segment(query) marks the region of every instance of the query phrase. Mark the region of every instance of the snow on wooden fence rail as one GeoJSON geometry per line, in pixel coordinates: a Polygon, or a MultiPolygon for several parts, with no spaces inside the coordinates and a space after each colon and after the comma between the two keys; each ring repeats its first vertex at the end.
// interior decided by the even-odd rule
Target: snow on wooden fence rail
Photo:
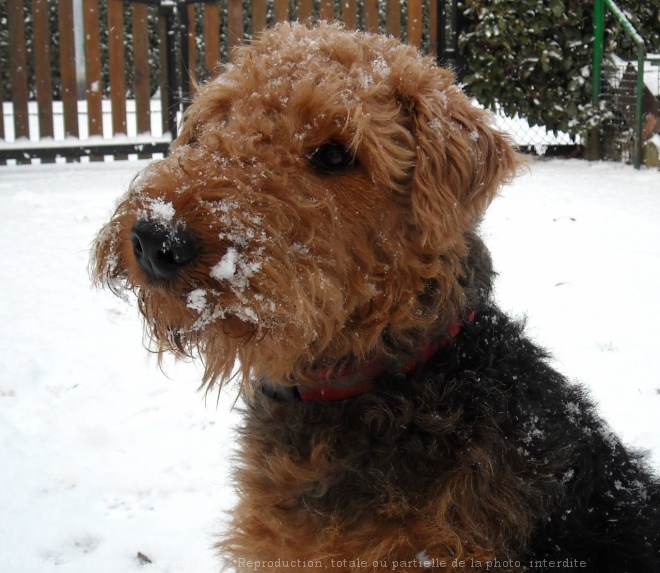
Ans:
{"type": "Polygon", "coordinates": [[[167,140],[162,134],[176,131],[176,117],[188,95],[187,87],[213,72],[234,46],[266,26],[281,20],[340,19],[349,27],[390,33],[434,54],[436,49],[436,0],[409,0],[404,4],[399,0],[207,0],[195,4],[184,1],[116,0],[8,0],[0,4],[0,37],[4,33],[8,58],[0,58],[0,141],[0,164],[10,159],[29,164],[34,157],[53,162],[57,156],[72,158],[92,155],[95,160],[109,154],[121,158],[138,151],[141,156],[167,151],[167,140]],[[144,147],[144,138],[153,135],[156,146],[144,147]],[[153,109],[154,95],[161,101],[158,110],[153,109]],[[159,129],[154,132],[154,113],[158,116],[159,129]],[[127,96],[130,92],[132,111],[128,111],[127,96]],[[84,46],[76,43],[76,37],[84,38],[84,46]]]}

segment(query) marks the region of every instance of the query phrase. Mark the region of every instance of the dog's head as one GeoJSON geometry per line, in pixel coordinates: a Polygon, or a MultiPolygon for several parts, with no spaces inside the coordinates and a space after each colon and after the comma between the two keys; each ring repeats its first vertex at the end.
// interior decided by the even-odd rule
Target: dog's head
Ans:
{"type": "Polygon", "coordinates": [[[466,304],[462,283],[468,252],[466,240],[502,184],[514,174],[520,160],[503,135],[491,127],[489,114],[476,107],[454,83],[454,75],[393,38],[348,31],[337,25],[280,24],[234,52],[233,63],[217,78],[200,88],[169,156],[148,166],[134,181],[111,221],[102,229],[93,250],[93,270],[96,282],[136,293],[148,333],[159,349],[181,354],[199,353],[205,361],[207,384],[230,375],[237,358],[245,378],[264,375],[283,383],[293,383],[312,367],[331,367],[412,346],[459,318],[466,304]]]}

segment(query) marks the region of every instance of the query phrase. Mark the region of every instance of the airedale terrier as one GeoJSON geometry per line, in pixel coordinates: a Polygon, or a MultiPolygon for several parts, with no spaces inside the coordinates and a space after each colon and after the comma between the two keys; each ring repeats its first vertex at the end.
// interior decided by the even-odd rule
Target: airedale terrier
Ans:
{"type": "Polygon", "coordinates": [[[547,354],[528,340],[520,323],[505,316],[491,300],[493,272],[488,251],[476,233],[480,218],[502,185],[512,178],[522,162],[507,139],[455,84],[453,74],[392,38],[350,31],[334,24],[279,24],[236,52],[222,74],[199,89],[170,155],[142,170],[95,244],[92,264],[96,282],[135,294],[150,339],[159,353],[201,357],[205,367],[203,386],[210,388],[234,376],[241,378],[246,407],[235,474],[240,500],[218,549],[227,565],[239,571],[581,571],[597,573],[658,573],[660,569],[660,486],[640,455],[626,449],[596,413],[584,390],[549,367],[547,354]]]}

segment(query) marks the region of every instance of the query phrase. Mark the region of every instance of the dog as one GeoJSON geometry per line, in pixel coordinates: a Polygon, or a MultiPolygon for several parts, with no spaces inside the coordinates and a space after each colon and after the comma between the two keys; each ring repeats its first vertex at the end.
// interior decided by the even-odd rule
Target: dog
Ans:
{"type": "Polygon", "coordinates": [[[202,358],[206,391],[238,377],[245,405],[234,478],[240,497],[228,531],[216,545],[225,565],[237,571],[521,571],[617,573],[660,572],[660,485],[640,454],[626,449],[599,416],[583,388],[568,381],[548,364],[548,355],[525,336],[523,325],[496,308],[491,293],[494,273],[487,248],[478,235],[478,222],[500,188],[514,177],[525,161],[454,81],[454,75],[393,38],[348,30],[337,24],[280,24],[234,52],[232,61],[217,78],[200,87],[169,155],[143,169],[94,243],[91,263],[94,280],[120,294],[135,293],[147,335],[157,352],[202,358]]]}

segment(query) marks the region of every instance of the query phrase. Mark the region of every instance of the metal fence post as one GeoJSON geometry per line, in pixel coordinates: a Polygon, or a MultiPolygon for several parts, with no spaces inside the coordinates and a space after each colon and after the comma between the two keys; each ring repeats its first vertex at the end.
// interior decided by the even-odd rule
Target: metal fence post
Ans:
{"type": "MultiPolygon", "coordinates": [[[[604,0],[594,0],[593,23],[593,53],[592,76],[592,103],[595,109],[599,105],[601,89],[602,67],[604,36],[604,0]]],[[[593,161],[601,159],[600,129],[596,127],[592,127],[589,131],[587,137],[586,156],[588,160],[593,161]]]]}
{"type": "Polygon", "coordinates": [[[436,34],[438,43],[437,50],[437,60],[439,65],[452,68],[461,82],[466,73],[465,64],[460,54],[458,47],[458,43],[463,24],[460,12],[458,6],[458,0],[431,0],[437,2],[437,11],[436,34]]]}
{"type": "Polygon", "coordinates": [[[638,65],[636,91],[635,143],[634,146],[634,165],[637,170],[641,167],[643,160],[643,142],[642,138],[643,122],[643,97],[645,84],[644,83],[644,67],[646,55],[645,47],[643,43],[638,44],[638,65]]]}
{"type": "Polygon", "coordinates": [[[162,113],[167,113],[167,126],[173,141],[177,136],[177,114],[179,110],[180,96],[177,86],[176,75],[176,50],[174,32],[174,12],[176,5],[174,2],[167,3],[161,1],[160,8],[160,13],[165,23],[165,44],[167,68],[166,71],[166,83],[168,95],[167,102],[167,110],[162,110],[162,113]]]}
{"type": "Polygon", "coordinates": [[[597,105],[600,98],[603,51],[604,35],[604,23],[605,19],[604,6],[604,0],[594,0],[593,25],[593,34],[594,38],[593,53],[593,66],[592,89],[592,104],[597,105]]]}
{"type": "MultiPolygon", "coordinates": [[[[603,55],[605,8],[609,10],[637,47],[637,76],[635,94],[635,108],[633,129],[634,137],[633,164],[637,170],[641,167],[643,156],[642,126],[643,120],[644,67],[646,51],[643,39],[635,29],[628,18],[613,0],[595,0],[594,7],[594,47],[593,70],[593,88],[592,99],[595,107],[599,104],[601,88],[601,76],[603,55]]],[[[589,154],[589,159],[593,158],[589,154]]]]}

